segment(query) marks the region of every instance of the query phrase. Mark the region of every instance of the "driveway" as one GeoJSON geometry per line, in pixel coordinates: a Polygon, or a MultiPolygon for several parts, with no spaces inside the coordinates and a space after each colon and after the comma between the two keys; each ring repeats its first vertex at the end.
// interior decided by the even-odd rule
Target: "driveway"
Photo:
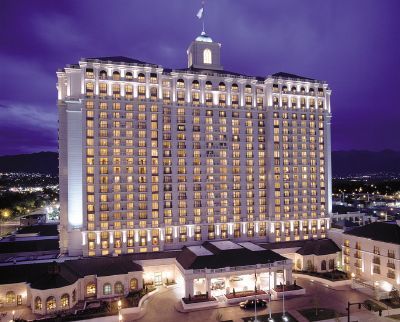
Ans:
{"type": "MultiPolygon", "coordinates": [[[[194,322],[213,321],[217,321],[217,316],[220,312],[223,320],[232,320],[236,322],[243,322],[242,318],[251,315],[252,311],[243,311],[236,305],[207,310],[195,311],[187,313],[181,313],[176,310],[175,306],[184,294],[184,290],[182,286],[177,286],[171,289],[161,288],[160,292],[148,300],[145,304],[147,311],[145,315],[137,321],[144,322],[185,322],[189,321],[194,322]]],[[[344,286],[335,290],[318,283],[302,278],[297,278],[297,284],[306,288],[306,295],[285,299],[285,311],[294,311],[301,308],[312,307],[316,304],[320,307],[325,307],[335,309],[342,313],[346,313],[347,302],[361,302],[369,297],[364,294],[353,290],[348,286],[344,286]]],[[[356,306],[351,307],[352,316],[351,321],[393,321],[386,318],[379,318],[364,309],[359,310],[356,306]]],[[[282,312],[282,300],[271,302],[271,308],[272,312],[282,312]]],[[[263,309],[259,314],[267,314],[269,309],[263,309]]]]}

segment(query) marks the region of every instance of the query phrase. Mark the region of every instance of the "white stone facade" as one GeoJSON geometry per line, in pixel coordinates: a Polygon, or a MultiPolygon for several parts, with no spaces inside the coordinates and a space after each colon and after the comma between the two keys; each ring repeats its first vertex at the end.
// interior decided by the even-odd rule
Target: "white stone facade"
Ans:
{"type": "Polygon", "coordinates": [[[223,71],[220,62],[220,45],[205,37],[201,37],[189,46],[188,55],[196,55],[195,61],[189,61],[189,69],[173,70],[120,57],[82,60],[58,72],[60,183],[60,245],[62,253],[87,256],[158,251],[180,248],[184,245],[196,245],[208,240],[230,239],[236,241],[283,241],[325,237],[329,225],[331,206],[330,89],[326,83],[281,73],[261,78],[249,77],[223,71]],[[212,59],[207,63],[203,59],[212,59]]]}

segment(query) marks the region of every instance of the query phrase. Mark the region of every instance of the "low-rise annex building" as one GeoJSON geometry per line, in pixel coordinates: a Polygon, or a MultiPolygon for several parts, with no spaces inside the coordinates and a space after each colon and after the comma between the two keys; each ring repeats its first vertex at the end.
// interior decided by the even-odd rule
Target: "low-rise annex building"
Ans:
{"type": "Polygon", "coordinates": [[[290,241],[288,242],[276,243],[260,244],[266,249],[270,249],[292,260],[294,270],[306,271],[323,272],[332,271],[340,267],[341,250],[331,239],[310,240],[290,241]]]}
{"type": "Polygon", "coordinates": [[[399,221],[396,222],[376,222],[349,230],[342,233],[342,245],[343,269],[357,280],[361,281],[366,285],[370,285],[374,290],[375,296],[384,297],[394,288],[398,289],[400,284],[400,230],[399,221]]]}
{"type": "Polygon", "coordinates": [[[0,267],[0,302],[3,306],[11,308],[20,305],[29,306],[34,314],[49,315],[74,308],[79,301],[102,300],[121,298],[130,292],[142,289],[147,283],[157,286],[171,282],[175,282],[185,288],[185,297],[198,294],[208,294],[216,296],[232,292],[234,287],[237,291],[253,290],[255,283],[254,277],[257,276],[257,288],[266,291],[282,283],[292,284],[292,260],[250,242],[236,243],[229,241],[216,241],[206,242],[201,245],[185,247],[181,250],[165,252],[130,254],[118,256],[100,257],[67,260],[60,262],[13,264],[0,267]]]}

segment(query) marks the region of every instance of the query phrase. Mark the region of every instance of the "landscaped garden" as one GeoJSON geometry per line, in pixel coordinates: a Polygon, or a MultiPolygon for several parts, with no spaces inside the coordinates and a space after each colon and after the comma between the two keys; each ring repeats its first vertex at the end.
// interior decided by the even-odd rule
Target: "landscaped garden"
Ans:
{"type": "Polygon", "coordinates": [[[347,273],[338,270],[334,270],[330,272],[325,272],[305,271],[293,271],[293,273],[300,274],[304,274],[317,277],[323,278],[331,281],[335,281],[348,280],[349,278],[347,274],[347,273]]]}
{"type": "Polygon", "coordinates": [[[233,292],[229,294],[225,295],[227,299],[231,299],[236,298],[245,297],[259,295],[265,295],[266,293],[265,291],[261,290],[257,290],[257,292],[253,291],[244,291],[236,292],[234,289],[233,292]]]}
{"type": "Polygon", "coordinates": [[[307,308],[309,309],[298,310],[298,312],[310,321],[317,321],[338,318],[344,316],[346,315],[344,314],[336,311],[332,309],[326,308],[307,308]]]}
{"type": "Polygon", "coordinates": [[[281,285],[275,285],[274,290],[277,292],[281,292],[285,291],[286,292],[291,291],[298,290],[302,289],[302,287],[296,284],[286,285],[279,284],[281,285]]]}
{"type": "Polygon", "coordinates": [[[208,293],[208,292],[205,294],[200,294],[192,296],[189,293],[189,297],[185,298],[182,298],[183,302],[186,304],[200,303],[205,302],[211,301],[215,301],[217,300],[213,297],[210,297],[208,293]]]}

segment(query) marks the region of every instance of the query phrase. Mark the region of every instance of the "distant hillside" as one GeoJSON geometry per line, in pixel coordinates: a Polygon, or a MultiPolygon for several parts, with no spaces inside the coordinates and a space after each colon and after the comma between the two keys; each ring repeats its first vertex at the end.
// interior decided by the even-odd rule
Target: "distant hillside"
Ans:
{"type": "MultiPolygon", "coordinates": [[[[352,174],[368,174],[382,172],[387,172],[400,173],[400,151],[385,150],[380,152],[350,150],[352,151],[332,151],[332,160],[333,176],[342,176],[352,174]]],[[[0,171],[7,172],[34,172],[48,174],[58,174],[58,152],[39,152],[41,153],[26,154],[7,156],[0,156],[0,171]]]]}
{"type": "Polygon", "coordinates": [[[385,150],[377,152],[356,150],[352,150],[348,151],[332,151],[332,168],[333,176],[342,176],[352,174],[369,174],[382,172],[389,173],[400,173],[400,151],[385,150]]]}
{"type": "Polygon", "coordinates": [[[0,172],[18,172],[33,173],[54,174],[58,174],[58,152],[38,152],[40,153],[25,154],[6,156],[0,156],[0,172]]]}

